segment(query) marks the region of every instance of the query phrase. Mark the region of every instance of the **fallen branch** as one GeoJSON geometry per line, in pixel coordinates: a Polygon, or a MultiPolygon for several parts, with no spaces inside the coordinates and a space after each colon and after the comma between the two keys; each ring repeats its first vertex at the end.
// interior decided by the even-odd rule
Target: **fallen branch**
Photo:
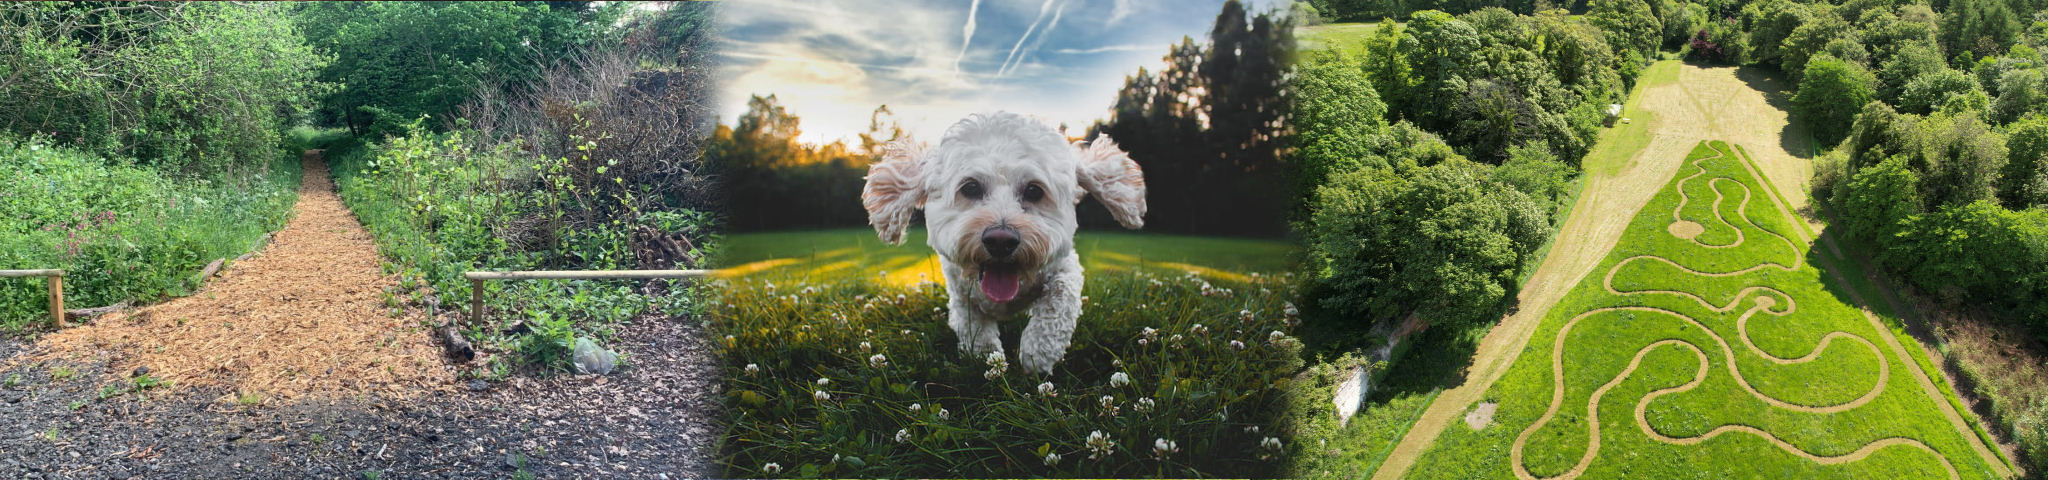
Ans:
{"type": "Polygon", "coordinates": [[[133,300],[125,300],[116,304],[99,307],[80,309],[66,310],[67,316],[73,318],[86,318],[105,314],[127,309],[132,305],[133,300]]]}

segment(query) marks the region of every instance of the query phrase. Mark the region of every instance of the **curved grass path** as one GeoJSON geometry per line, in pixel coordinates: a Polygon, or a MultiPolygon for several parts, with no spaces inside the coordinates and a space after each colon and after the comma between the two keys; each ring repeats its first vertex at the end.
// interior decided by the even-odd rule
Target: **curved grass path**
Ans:
{"type": "Polygon", "coordinates": [[[1700,142],[1677,175],[1636,216],[1609,257],[1550,311],[1521,355],[1485,396],[1498,404],[1494,424],[1477,430],[1461,425],[1449,426],[1406,475],[1421,478],[1501,478],[1511,475],[1521,479],[1725,477],[1801,478],[1993,478],[2011,475],[2008,467],[1989,450],[1879,318],[1852,305],[1860,302],[1835,271],[1824,274],[1809,261],[1809,238],[1736,148],[1720,142],[1700,142]]]}

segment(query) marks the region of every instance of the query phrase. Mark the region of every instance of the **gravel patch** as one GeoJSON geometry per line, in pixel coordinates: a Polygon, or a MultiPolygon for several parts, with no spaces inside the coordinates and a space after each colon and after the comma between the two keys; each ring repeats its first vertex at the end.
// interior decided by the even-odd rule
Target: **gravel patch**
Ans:
{"type": "Polygon", "coordinates": [[[112,368],[108,359],[18,362],[25,346],[17,339],[0,339],[0,366],[19,363],[0,372],[0,478],[362,478],[367,471],[385,478],[511,478],[523,470],[537,478],[701,478],[713,475],[719,408],[713,358],[695,321],[650,319],[623,326],[612,346],[627,356],[626,363],[611,375],[524,377],[472,387],[469,382],[402,399],[372,393],[340,398],[309,398],[243,407],[227,387],[158,388],[102,398],[103,387],[131,385],[133,370],[112,368]]]}

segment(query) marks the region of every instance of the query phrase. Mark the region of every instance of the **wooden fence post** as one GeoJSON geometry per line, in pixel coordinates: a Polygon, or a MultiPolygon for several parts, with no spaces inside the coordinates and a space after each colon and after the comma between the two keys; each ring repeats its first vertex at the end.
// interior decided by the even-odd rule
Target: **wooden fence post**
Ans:
{"type": "Polygon", "coordinates": [[[50,306],[53,323],[53,328],[60,329],[64,327],[64,314],[62,284],[62,273],[47,277],[50,299],[50,306]]]}

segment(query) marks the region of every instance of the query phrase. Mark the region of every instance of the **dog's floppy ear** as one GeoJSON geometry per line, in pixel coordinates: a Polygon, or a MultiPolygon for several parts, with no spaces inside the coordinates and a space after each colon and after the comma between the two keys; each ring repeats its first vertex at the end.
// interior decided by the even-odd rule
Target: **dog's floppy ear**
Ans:
{"type": "Polygon", "coordinates": [[[1079,142],[1075,145],[1080,151],[1081,160],[1077,173],[1079,183],[1086,192],[1093,195],[1108,208],[1115,219],[1126,228],[1133,229],[1141,228],[1146,210],[1146,187],[1140,166],[1134,161],[1105,134],[1084,145],[1079,142]]]}
{"type": "Polygon", "coordinates": [[[926,148],[906,137],[886,144],[881,160],[870,167],[862,195],[862,200],[871,224],[876,230],[881,240],[892,245],[901,244],[906,230],[915,210],[922,208],[925,201],[922,162],[926,148]]]}

